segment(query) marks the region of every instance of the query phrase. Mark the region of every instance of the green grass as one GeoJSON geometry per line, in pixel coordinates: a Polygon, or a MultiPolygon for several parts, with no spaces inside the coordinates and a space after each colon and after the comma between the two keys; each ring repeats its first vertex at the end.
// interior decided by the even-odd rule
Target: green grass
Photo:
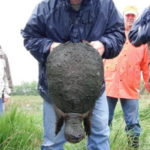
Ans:
{"type": "MultiPolygon", "coordinates": [[[[40,150],[40,146],[42,142],[42,99],[38,96],[12,96],[12,97],[11,101],[7,102],[6,107],[6,111],[5,115],[1,116],[0,119],[0,150],[40,150]]],[[[124,130],[125,125],[123,120],[121,107],[120,106],[118,102],[118,104],[115,113],[113,124],[113,128],[112,126],[111,131],[110,140],[111,150],[127,150],[127,139],[124,130]]],[[[140,139],[140,146],[139,150],[150,150],[150,115],[150,96],[148,95],[142,95],[140,103],[140,117],[142,129],[142,133],[140,139]]],[[[65,150],[86,150],[86,140],[84,140],[77,144],[73,144],[67,143],[65,145],[65,150]]]]}
{"type": "Polygon", "coordinates": [[[38,147],[41,142],[41,127],[37,125],[36,124],[35,118],[31,117],[20,111],[16,111],[18,110],[14,107],[11,111],[0,117],[0,150],[37,150],[38,147]]]}

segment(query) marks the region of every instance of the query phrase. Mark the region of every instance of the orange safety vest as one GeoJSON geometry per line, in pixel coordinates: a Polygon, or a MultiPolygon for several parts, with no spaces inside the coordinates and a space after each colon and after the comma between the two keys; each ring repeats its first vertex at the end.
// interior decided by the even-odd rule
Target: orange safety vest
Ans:
{"type": "Polygon", "coordinates": [[[147,45],[143,45],[139,47],[135,47],[128,41],[126,41],[121,52],[120,53],[116,58],[112,59],[105,59],[104,62],[105,77],[106,87],[106,92],[107,96],[118,98],[135,99],[139,98],[140,81],[141,77],[141,73],[142,73],[144,81],[145,81],[145,86],[149,91],[150,93],[150,83],[148,82],[150,78],[150,75],[148,65],[150,62],[150,58],[149,51],[147,45]]]}

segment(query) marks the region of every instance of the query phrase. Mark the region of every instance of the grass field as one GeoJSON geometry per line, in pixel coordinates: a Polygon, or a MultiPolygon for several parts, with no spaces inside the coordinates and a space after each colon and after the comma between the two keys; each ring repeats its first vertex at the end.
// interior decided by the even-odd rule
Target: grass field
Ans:
{"type": "MultiPolygon", "coordinates": [[[[6,103],[6,111],[5,115],[1,116],[0,119],[0,150],[40,150],[40,146],[42,142],[42,99],[38,96],[12,96],[10,101],[6,103]]],[[[125,126],[124,122],[122,118],[122,112],[119,104],[118,102],[117,108],[115,112],[115,117],[113,122],[113,126],[111,130],[110,141],[111,146],[111,150],[128,150],[127,147],[127,142],[126,135],[124,131],[124,126],[125,126]]],[[[142,133],[140,139],[140,146],[139,150],[150,150],[150,95],[143,95],[141,96],[140,107],[140,117],[142,129],[142,133]]],[[[74,145],[69,143],[65,143],[65,150],[86,150],[86,140],[84,140],[79,143],[74,145]]]]}

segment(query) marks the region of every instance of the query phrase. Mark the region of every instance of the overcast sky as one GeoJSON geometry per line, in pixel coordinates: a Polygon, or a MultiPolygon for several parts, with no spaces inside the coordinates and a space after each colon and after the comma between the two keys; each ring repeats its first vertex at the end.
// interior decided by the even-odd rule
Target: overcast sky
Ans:
{"type": "MultiPolygon", "coordinates": [[[[38,77],[38,65],[36,60],[32,57],[28,51],[26,51],[23,45],[23,40],[20,34],[20,31],[24,26],[31,14],[34,7],[42,0],[0,0],[0,44],[8,56],[12,75],[13,81],[15,85],[20,83],[23,82],[29,82],[35,80],[37,81],[38,77]]],[[[118,8],[122,13],[123,8],[128,5],[136,5],[139,9],[141,11],[150,4],[149,0],[114,0],[118,8]]]]}

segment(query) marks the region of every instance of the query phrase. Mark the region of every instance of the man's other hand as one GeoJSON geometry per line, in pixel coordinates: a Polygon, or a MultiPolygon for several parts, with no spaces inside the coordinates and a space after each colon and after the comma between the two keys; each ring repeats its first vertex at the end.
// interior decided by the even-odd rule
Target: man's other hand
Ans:
{"type": "Polygon", "coordinates": [[[54,42],[51,44],[50,51],[51,53],[54,49],[55,48],[61,44],[62,43],[54,42]]]}
{"type": "Polygon", "coordinates": [[[105,48],[102,42],[98,41],[93,41],[89,43],[92,47],[96,49],[101,56],[102,56],[105,50],[105,48]]]}

